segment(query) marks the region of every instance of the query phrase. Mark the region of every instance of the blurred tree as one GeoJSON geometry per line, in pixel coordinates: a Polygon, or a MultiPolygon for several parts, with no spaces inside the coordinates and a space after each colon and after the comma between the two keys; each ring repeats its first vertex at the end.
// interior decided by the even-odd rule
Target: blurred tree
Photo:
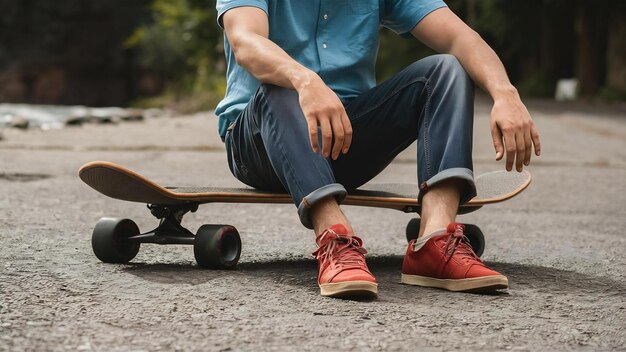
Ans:
{"type": "Polygon", "coordinates": [[[601,92],[603,97],[612,100],[626,100],[626,1],[622,1],[616,6],[620,7],[617,11],[613,10],[610,11],[609,27],[608,31],[609,35],[607,42],[607,54],[606,85],[601,92]]]}
{"type": "MultiPolygon", "coordinates": [[[[604,96],[621,99],[626,95],[626,79],[626,57],[623,53],[626,49],[626,1],[600,0],[530,0],[518,1],[496,0],[446,0],[450,8],[473,28],[492,46],[503,62],[512,81],[523,95],[552,97],[557,80],[564,78],[578,78],[581,96],[592,97],[601,92],[604,96]]],[[[429,49],[412,40],[404,40],[383,29],[377,70],[381,79],[385,79],[413,61],[431,53],[429,49]]]]}
{"type": "MultiPolygon", "coordinates": [[[[187,110],[211,108],[225,91],[222,32],[216,23],[215,0],[65,0],[61,1],[35,0],[0,0],[0,101],[100,105],[125,104],[138,96],[164,96],[155,103],[162,106],[172,100],[180,100],[189,95],[199,97],[187,110]]],[[[577,77],[582,91],[587,96],[601,96],[613,99],[626,99],[626,1],[606,0],[532,0],[517,1],[503,0],[446,0],[451,9],[482,35],[502,59],[513,82],[524,95],[552,96],[556,79],[577,77]]],[[[420,58],[434,52],[415,40],[406,40],[383,28],[377,62],[378,79],[383,80],[420,58]]]]}
{"type": "Polygon", "coordinates": [[[573,30],[573,16],[574,10],[570,0],[530,0],[522,1],[484,0],[476,3],[477,17],[474,28],[491,45],[501,58],[512,80],[523,95],[553,96],[557,79],[574,77],[573,53],[575,38],[573,30]]]}
{"type": "Polygon", "coordinates": [[[59,1],[37,0],[0,0],[0,101],[57,104],[86,104],[93,105],[126,104],[136,92],[134,78],[132,51],[125,50],[122,43],[146,16],[148,0],[127,1],[123,0],[69,0],[59,1]]]}
{"type": "Polygon", "coordinates": [[[154,0],[151,5],[152,15],[152,20],[150,24],[137,28],[133,34],[126,42],[127,47],[136,47],[139,53],[139,62],[142,67],[157,74],[169,83],[169,88],[178,99],[184,94],[200,93],[218,90],[220,94],[224,90],[223,75],[223,56],[221,31],[216,24],[215,0],[154,0]]]}
{"type": "Polygon", "coordinates": [[[606,64],[606,50],[608,26],[608,11],[609,3],[606,1],[596,1],[592,2],[583,0],[579,0],[575,2],[576,10],[577,60],[576,65],[576,74],[579,81],[578,86],[579,93],[584,96],[591,96],[598,92],[600,86],[604,83],[606,64]]]}
{"type": "MultiPolygon", "coordinates": [[[[572,59],[574,43],[573,22],[573,11],[568,4],[569,0],[536,0],[516,1],[494,0],[447,0],[448,6],[474,29],[493,47],[503,62],[512,80],[524,94],[547,96],[552,95],[556,80],[560,78],[574,76],[574,68],[572,59]]],[[[381,79],[388,77],[413,61],[434,52],[413,40],[404,40],[383,29],[379,57],[378,70],[381,79]]]]}

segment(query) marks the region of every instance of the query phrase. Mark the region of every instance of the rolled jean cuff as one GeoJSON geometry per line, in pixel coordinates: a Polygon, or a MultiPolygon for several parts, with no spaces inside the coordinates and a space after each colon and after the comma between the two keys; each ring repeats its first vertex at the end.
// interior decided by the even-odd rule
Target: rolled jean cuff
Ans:
{"type": "Polygon", "coordinates": [[[423,196],[431,187],[441,182],[454,178],[464,180],[466,184],[460,196],[460,204],[466,203],[470,200],[475,197],[477,193],[472,170],[465,168],[449,168],[438,173],[420,185],[420,190],[419,197],[420,203],[423,196]]]}
{"type": "Polygon", "coordinates": [[[329,196],[334,196],[339,204],[347,197],[347,192],[343,185],[337,183],[333,183],[320,187],[303,198],[298,208],[298,213],[302,224],[309,229],[313,229],[313,225],[310,216],[310,211],[313,205],[320,201],[320,200],[329,196]]]}

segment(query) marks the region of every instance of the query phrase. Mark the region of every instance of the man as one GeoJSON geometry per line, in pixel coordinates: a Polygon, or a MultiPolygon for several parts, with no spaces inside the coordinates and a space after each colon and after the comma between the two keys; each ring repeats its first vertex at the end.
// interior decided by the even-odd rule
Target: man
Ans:
{"type": "Polygon", "coordinates": [[[314,253],[319,263],[318,283],[323,297],[377,296],[377,284],[364,259],[365,250],[339,206],[346,194],[371,179],[386,167],[394,157],[413,142],[418,140],[418,181],[422,206],[419,238],[409,243],[402,269],[402,283],[461,291],[485,291],[509,287],[507,277],[485,266],[473,252],[463,235],[463,226],[455,223],[458,206],[475,196],[472,168],[473,81],[490,94],[494,101],[491,117],[491,130],[497,161],[506,156],[506,169],[511,171],[514,163],[518,172],[530,162],[533,143],[536,155],[540,154],[539,137],[531,117],[508,79],[502,63],[480,36],[468,27],[439,0],[217,0],[218,21],[225,31],[225,49],[228,63],[226,96],[217,109],[220,133],[226,144],[230,169],[239,180],[253,187],[275,191],[289,191],[297,207],[301,222],[315,231],[318,248],[314,253]],[[406,37],[412,36],[444,55],[435,55],[416,62],[380,85],[375,84],[374,70],[380,24],[406,37]]]}

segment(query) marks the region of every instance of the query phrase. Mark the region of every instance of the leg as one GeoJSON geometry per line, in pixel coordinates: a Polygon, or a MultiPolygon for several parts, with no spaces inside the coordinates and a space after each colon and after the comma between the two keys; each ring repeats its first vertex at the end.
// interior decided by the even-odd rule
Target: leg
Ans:
{"type": "Polygon", "coordinates": [[[350,152],[333,163],[336,179],[350,188],[357,187],[368,180],[381,170],[403,149],[418,138],[418,176],[422,206],[422,219],[421,238],[410,242],[403,262],[401,282],[408,284],[443,288],[455,291],[493,290],[509,287],[507,278],[485,266],[473,252],[463,234],[463,226],[454,222],[459,204],[467,201],[475,195],[472,170],[473,87],[467,75],[454,57],[447,55],[437,55],[417,62],[388,81],[361,96],[346,107],[353,123],[353,145],[350,152]]]}
{"type": "MultiPolygon", "coordinates": [[[[354,133],[350,152],[331,162],[336,179],[348,189],[353,189],[367,182],[381,171],[403,150],[418,139],[418,181],[421,186],[420,198],[433,191],[433,198],[439,189],[447,193],[449,188],[458,195],[442,199],[451,209],[444,211],[455,215],[460,201],[467,201],[475,195],[472,168],[473,84],[457,60],[450,55],[436,55],[418,61],[382,84],[366,92],[346,105],[346,110],[351,120],[354,133]]],[[[429,201],[430,195],[423,205],[427,208],[438,202],[429,201]]],[[[427,210],[423,215],[440,212],[427,210]]],[[[431,217],[427,215],[424,224],[429,223],[431,217]]]]}
{"type": "Polygon", "coordinates": [[[422,203],[422,222],[418,239],[410,242],[403,262],[401,282],[407,284],[442,288],[454,291],[489,291],[508,287],[508,278],[489,268],[475,255],[465,237],[463,225],[454,223],[459,204],[467,201],[475,195],[475,187],[473,183],[471,151],[472,143],[472,106],[473,98],[471,82],[456,59],[447,56],[438,59],[434,71],[425,84],[427,97],[424,111],[420,119],[418,146],[418,177],[420,181],[420,195],[422,203]]]}
{"type": "Polygon", "coordinates": [[[428,110],[423,118],[418,146],[422,152],[418,155],[419,165],[418,173],[420,181],[422,204],[420,237],[446,227],[455,220],[459,204],[466,202],[477,194],[473,183],[472,164],[473,95],[473,84],[455,57],[445,56],[429,86],[429,95],[428,110]],[[435,118],[439,114],[451,117],[447,119],[435,118]]]}
{"type": "Polygon", "coordinates": [[[314,212],[321,224],[334,220],[339,220],[349,227],[337,204],[347,195],[344,187],[336,182],[329,162],[318,153],[313,152],[308,142],[308,129],[295,91],[270,85],[262,85],[240,116],[235,124],[230,127],[226,137],[226,143],[229,156],[229,164],[232,172],[241,181],[255,188],[273,191],[285,191],[289,192],[298,208],[301,221],[305,226],[312,228],[311,210],[321,201],[328,198],[336,204],[330,208],[327,201],[314,212]]]}
{"type": "Polygon", "coordinates": [[[310,216],[316,236],[321,235],[325,229],[327,229],[336,224],[341,224],[345,226],[349,234],[353,235],[354,232],[348,220],[342,212],[336,199],[331,197],[329,198],[325,198],[321,200],[311,208],[310,216]]]}
{"type": "Polygon", "coordinates": [[[298,208],[301,221],[306,227],[315,227],[318,247],[314,254],[318,261],[319,269],[318,282],[322,296],[342,297],[361,296],[375,297],[377,293],[376,281],[368,269],[364,257],[366,251],[362,246],[362,241],[354,235],[338,204],[346,195],[344,187],[336,182],[329,162],[318,153],[313,153],[308,142],[308,129],[295,91],[267,85],[263,85],[226,135],[226,141],[231,171],[240,180],[254,187],[275,190],[287,189],[298,208]]]}
{"type": "Polygon", "coordinates": [[[458,179],[451,179],[442,182],[435,186],[427,193],[422,197],[422,204],[420,228],[418,238],[422,236],[447,227],[451,223],[455,222],[456,217],[460,200],[460,195],[463,189],[464,184],[458,179]]]}

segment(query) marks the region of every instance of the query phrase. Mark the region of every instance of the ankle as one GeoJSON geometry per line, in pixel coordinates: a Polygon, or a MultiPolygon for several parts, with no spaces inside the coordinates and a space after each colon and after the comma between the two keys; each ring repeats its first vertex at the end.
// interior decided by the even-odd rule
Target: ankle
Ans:
{"type": "Polygon", "coordinates": [[[434,234],[440,234],[446,232],[447,227],[445,226],[441,226],[443,227],[433,227],[432,229],[428,229],[424,231],[425,232],[419,234],[418,238],[425,238],[430,236],[434,234]]]}
{"type": "Polygon", "coordinates": [[[457,179],[450,179],[436,185],[425,194],[422,199],[421,224],[418,236],[421,237],[441,228],[446,228],[450,223],[455,221],[459,205],[460,195],[462,188],[462,181],[457,179]]]}
{"type": "Polygon", "coordinates": [[[349,234],[353,234],[353,230],[349,222],[341,210],[336,200],[331,197],[322,200],[313,206],[311,210],[311,218],[316,236],[318,236],[323,233],[326,229],[339,224],[344,226],[347,230],[349,234]]]}
{"type": "Polygon", "coordinates": [[[323,235],[328,232],[340,235],[350,235],[350,236],[354,235],[354,234],[350,232],[347,225],[341,223],[337,223],[327,227],[318,234],[317,237],[319,237],[323,235]]]}
{"type": "Polygon", "coordinates": [[[428,221],[423,221],[420,227],[420,232],[419,230],[418,238],[426,236],[438,231],[445,230],[450,223],[454,222],[454,219],[450,220],[428,221]]]}

